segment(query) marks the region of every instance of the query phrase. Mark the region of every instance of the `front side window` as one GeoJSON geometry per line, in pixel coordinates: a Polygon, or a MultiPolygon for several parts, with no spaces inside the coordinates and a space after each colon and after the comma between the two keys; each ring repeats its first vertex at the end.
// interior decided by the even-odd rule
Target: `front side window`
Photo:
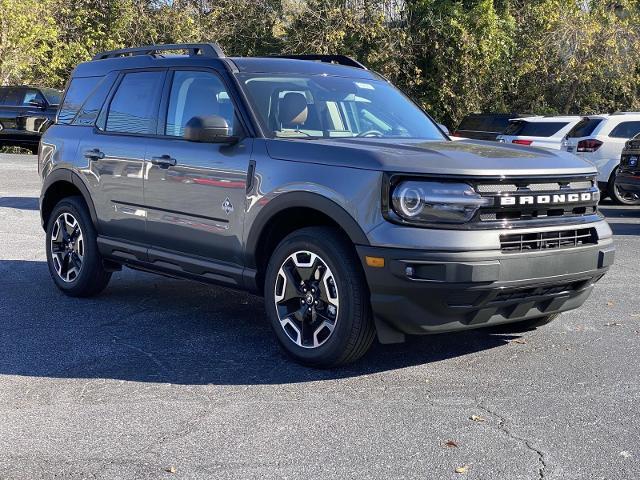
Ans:
{"type": "Polygon", "coordinates": [[[21,90],[14,88],[7,89],[2,102],[4,106],[17,106],[21,105],[23,97],[23,93],[21,90]]]}
{"type": "Polygon", "coordinates": [[[44,104],[44,98],[41,93],[37,90],[33,89],[29,89],[24,91],[21,100],[21,105],[26,107],[33,106],[32,102],[36,102],[40,104],[44,104]]]}
{"type": "Polygon", "coordinates": [[[202,117],[216,115],[225,118],[229,126],[233,131],[234,123],[234,108],[230,98],[222,82],[217,75],[209,72],[193,71],[176,71],[174,74],[169,101],[165,131],[165,135],[183,137],[184,129],[188,121],[197,116],[202,117]]]}
{"type": "Polygon", "coordinates": [[[614,128],[609,135],[609,137],[618,138],[624,138],[628,139],[633,137],[640,133],[640,121],[630,121],[626,122],[622,122],[615,127],[614,128]]]}
{"type": "Polygon", "coordinates": [[[110,104],[106,122],[106,131],[136,134],[155,134],[156,130],[159,99],[164,79],[164,72],[135,72],[126,74],[122,80],[110,104]]]}
{"type": "Polygon", "coordinates": [[[296,138],[325,138],[364,137],[409,138],[433,140],[444,140],[445,138],[431,119],[394,87],[384,81],[326,76],[242,74],[238,76],[265,129],[275,137],[296,138]]]}

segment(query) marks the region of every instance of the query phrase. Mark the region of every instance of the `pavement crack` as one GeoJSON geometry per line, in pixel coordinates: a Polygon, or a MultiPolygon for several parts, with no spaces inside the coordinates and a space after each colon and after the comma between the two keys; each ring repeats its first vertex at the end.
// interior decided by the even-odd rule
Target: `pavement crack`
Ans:
{"type": "Polygon", "coordinates": [[[544,452],[540,449],[534,446],[531,441],[516,434],[508,427],[508,419],[504,416],[489,408],[482,401],[476,405],[477,407],[498,420],[498,428],[506,435],[513,440],[519,442],[532,452],[536,454],[538,462],[538,479],[542,480],[545,478],[547,463],[544,452]]]}
{"type": "Polygon", "coordinates": [[[112,335],[114,342],[137,352],[145,356],[150,360],[163,372],[163,376],[168,380],[171,381],[171,376],[174,372],[169,368],[160,360],[152,353],[134,345],[125,342],[119,337],[115,335],[112,335]]]}

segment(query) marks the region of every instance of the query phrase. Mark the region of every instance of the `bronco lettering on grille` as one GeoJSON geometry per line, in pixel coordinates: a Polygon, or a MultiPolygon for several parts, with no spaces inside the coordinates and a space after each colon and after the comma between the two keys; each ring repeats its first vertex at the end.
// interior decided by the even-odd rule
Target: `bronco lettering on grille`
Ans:
{"type": "Polygon", "coordinates": [[[582,193],[558,194],[537,195],[509,196],[500,197],[500,206],[521,205],[557,204],[585,202],[593,201],[593,192],[584,192],[582,193]]]}

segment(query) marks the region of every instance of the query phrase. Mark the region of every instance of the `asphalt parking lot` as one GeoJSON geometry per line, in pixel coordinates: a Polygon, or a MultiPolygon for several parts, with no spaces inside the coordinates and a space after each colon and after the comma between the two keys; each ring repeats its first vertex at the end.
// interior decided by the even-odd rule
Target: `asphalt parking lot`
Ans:
{"type": "Polygon", "coordinates": [[[38,212],[39,183],[34,156],[0,155],[0,479],[84,478],[245,478],[594,479],[635,479],[640,468],[640,300],[636,287],[640,282],[640,208],[602,206],[616,234],[617,262],[583,307],[538,330],[516,335],[485,331],[415,338],[400,346],[375,346],[365,358],[350,367],[332,371],[309,370],[291,363],[278,348],[264,316],[261,299],[243,293],[126,270],[115,274],[107,291],[94,299],[70,299],[55,290],[48,273],[38,212]]]}

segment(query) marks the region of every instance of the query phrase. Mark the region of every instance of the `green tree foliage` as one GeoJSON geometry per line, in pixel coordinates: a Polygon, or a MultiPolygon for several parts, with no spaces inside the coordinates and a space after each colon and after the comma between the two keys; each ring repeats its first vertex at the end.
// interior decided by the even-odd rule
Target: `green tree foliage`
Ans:
{"type": "Polygon", "coordinates": [[[217,41],[229,55],[264,55],[282,53],[342,53],[351,55],[397,84],[438,119],[454,127],[467,112],[494,111],[548,113],[587,113],[640,108],[640,9],[638,0],[219,0],[0,0],[0,83],[38,83],[61,88],[73,67],[101,50],[154,43],[217,41]]]}

